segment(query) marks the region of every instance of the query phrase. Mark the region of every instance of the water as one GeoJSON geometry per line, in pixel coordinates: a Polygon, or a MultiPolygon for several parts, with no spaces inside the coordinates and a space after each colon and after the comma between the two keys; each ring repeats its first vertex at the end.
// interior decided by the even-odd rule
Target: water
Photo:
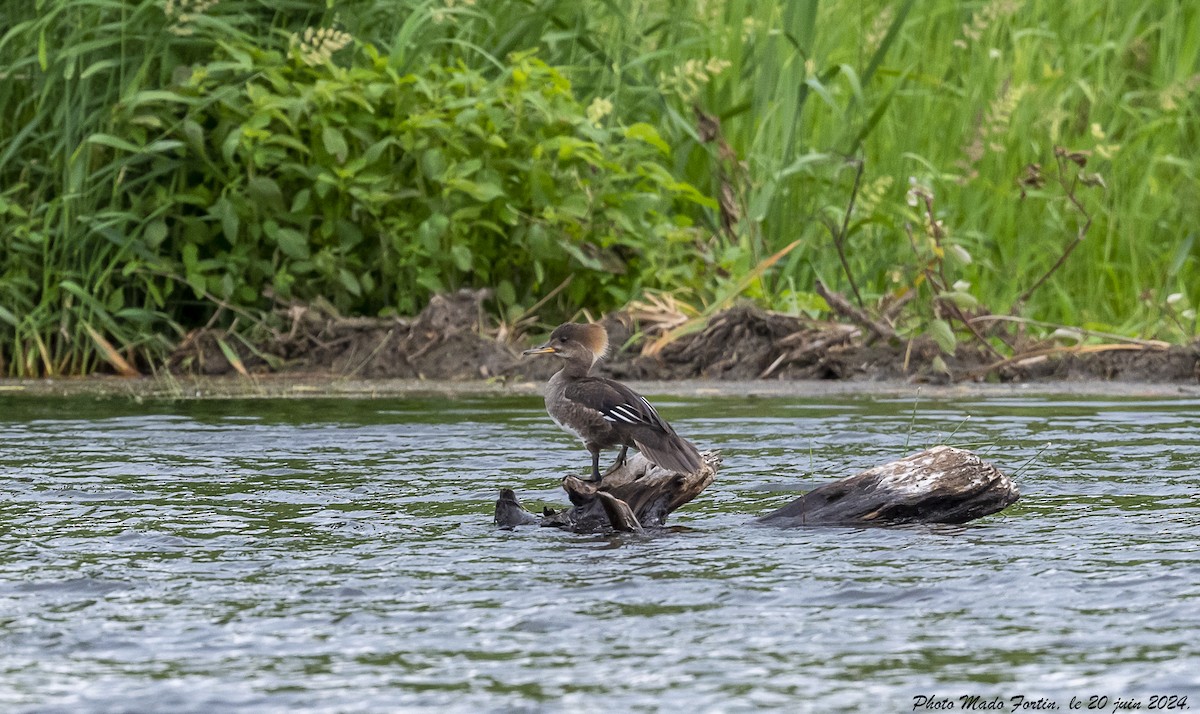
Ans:
{"type": "Polygon", "coordinates": [[[490,520],[497,489],[513,486],[528,506],[562,503],[559,475],[588,470],[588,454],[551,424],[537,399],[362,401],[236,401],[137,405],[119,401],[5,399],[0,422],[0,711],[369,712],[423,709],[442,711],[913,711],[914,696],[1002,698],[1005,707],[1043,698],[1067,712],[1071,698],[1139,698],[1145,711],[1152,695],[1188,695],[1187,708],[1200,708],[1199,401],[990,398],[941,402],[900,399],[657,399],[661,411],[702,447],[723,449],[726,461],[715,485],[674,516],[675,531],[658,537],[573,535],[549,529],[496,530],[490,520]],[[970,447],[1011,473],[1033,459],[1017,476],[1024,498],[1008,510],[964,527],[776,530],[748,523],[803,490],[939,442],[970,447]]]}

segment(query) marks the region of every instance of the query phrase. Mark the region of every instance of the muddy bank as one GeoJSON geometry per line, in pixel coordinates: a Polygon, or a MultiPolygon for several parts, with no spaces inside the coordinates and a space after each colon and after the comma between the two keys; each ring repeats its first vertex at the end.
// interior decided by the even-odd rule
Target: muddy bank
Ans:
{"type": "MultiPolygon", "coordinates": [[[[1096,380],[1141,383],[1200,384],[1200,342],[1185,346],[1127,343],[1076,345],[1034,342],[1017,346],[1011,357],[998,357],[977,344],[961,343],[953,356],[943,354],[931,340],[881,339],[854,326],[772,313],[744,304],[715,315],[702,329],[679,337],[655,350],[646,349],[660,335],[628,313],[611,314],[604,319],[613,349],[598,371],[622,380],[798,381],[802,380],[944,384],[965,383],[1025,383],[1096,380]]],[[[550,360],[521,360],[519,352],[545,335],[540,332],[517,336],[489,324],[482,307],[483,293],[466,291],[436,298],[416,319],[339,318],[310,308],[292,310],[290,329],[267,335],[250,346],[210,329],[194,332],[183,341],[168,363],[173,374],[211,376],[241,374],[324,374],[337,379],[466,380],[541,381],[558,367],[550,360]]]]}

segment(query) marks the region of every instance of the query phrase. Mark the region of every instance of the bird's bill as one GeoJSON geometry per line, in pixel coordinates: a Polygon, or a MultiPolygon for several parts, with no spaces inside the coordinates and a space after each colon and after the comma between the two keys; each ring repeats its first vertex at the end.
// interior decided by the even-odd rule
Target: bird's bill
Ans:
{"type": "Polygon", "coordinates": [[[548,344],[523,351],[523,356],[546,354],[556,354],[557,350],[552,346],[548,344]]]}

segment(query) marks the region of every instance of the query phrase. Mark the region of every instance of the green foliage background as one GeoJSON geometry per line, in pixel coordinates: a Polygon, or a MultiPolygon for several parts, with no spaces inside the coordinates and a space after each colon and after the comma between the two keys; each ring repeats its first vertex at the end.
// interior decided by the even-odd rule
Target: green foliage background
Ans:
{"type": "Polygon", "coordinates": [[[916,290],[904,330],[942,329],[937,297],[923,279],[931,262],[955,284],[956,302],[1004,311],[1057,262],[1083,220],[1052,180],[1021,197],[1017,182],[1032,162],[1053,173],[1055,145],[1090,152],[1088,168],[1106,184],[1077,190],[1094,223],[1081,245],[1019,311],[1030,319],[1174,340],[1194,339],[1200,298],[1196,147],[1200,110],[1200,9],[1188,3],[909,0],[577,2],[563,0],[396,2],[353,0],[326,2],[24,0],[0,6],[0,177],[0,372],[16,375],[87,373],[119,357],[150,366],[189,328],[264,318],[274,301],[326,299],[348,314],[413,313],[436,291],[469,285],[493,287],[497,314],[510,320],[562,285],[541,311],[546,321],[619,306],[652,290],[668,291],[697,306],[716,306],[741,293],[779,310],[821,312],[813,281],[850,288],[832,237],[844,226],[845,263],[868,305],[916,290]],[[932,242],[926,214],[908,200],[913,185],[931,194],[945,237],[932,242]],[[720,121],[719,139],[701,130],[696,111],[720,121]],[[847,214],[858,160],[864,168],[852,210],[847,214]]]}

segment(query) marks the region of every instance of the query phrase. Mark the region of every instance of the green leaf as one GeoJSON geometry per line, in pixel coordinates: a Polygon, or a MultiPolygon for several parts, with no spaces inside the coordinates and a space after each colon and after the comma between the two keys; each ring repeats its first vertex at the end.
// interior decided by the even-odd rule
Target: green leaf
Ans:
{"type": "Polygon", "coordinates": [[[225,238],[231,243],[237,243],[240,224],[240,220],[235,207],[229,199],[222,196],[214,205],[210,211],[212,215],[220,220],[225,238]]]}
{"type": "Polygon", "coordinates": [[[442,153],[439,149],[433,148],[423,152],[420,159],[422,172],[426,178],[436,181],[440,181],[445,173],[446,165],[444,157],[442,153]]]}
{"type": "Polygon", "coordinates": [[[831,154],[818,152],[814,152],[802,155],[793,161],[791,164],[777,172],[774,178],[778,181],[803,171],[807,171],[809,166],[813,164],[830,161],[833,157],[831,154]]]}
{"type": "Polygon", "coordinates": [[[426,272],[418,276],[416,280],[417,283],[431,293],[440,293],[445,291],[444,284],[436,274],[426,272]]]}
{"type": "Polygon", "coordinates": [[[207,282],[203,274],[196,272],[188,272],[186,276],[186,280],[188,284],[192,289],[197,298],[203,298],[207,290],[207,282]]]}
{"type": "Polygon", "coordinates": [[[358,279],[350,271],[345,268],[340,268],[338,272],[338,279],[342,286],[350,293],[356,297],[361,297],[362,293],[362,287],[358,279]]]}
{"type": "Polygon", "coordinates": [[[386,149],[396,141],[391,137],[387,137],[376,142],[370,146],[363,152],[362,159],[368,165],[378,160],[386,149]]]}
{"type": "Polygon", "coordinates": [[[473,263],[473,256],[471,250],[466,245],[458,244],[451,247],[451,254],[456,266],[460,271],[467,272],[471,271],[473,263]]]}
{"type": "Polygon", "coordinates": [[[242,130],[240,126],[231,130],[226,136],[222,143],[222,155],[226,162],[231,165],[235,165],[234,157],[239,147],[242,134],[242,130]]]}
{"type": "Polygon", "coordinates": [[[861,85],[869,84],[874,75],[906,20],[915,0],[905,0],[891,22],[885,35],[878,45],[861,77],[861,85]]]}
{"type": "Polygon", "coordinates": [[[263,176],[256,176],[247,182],[247,192],[252,200],[259,205],[267,208],[272,211],[281,212],[285,209],[282,192],[279,186],[273,179],[263,176]]]}
{"type": "Polygon", "coordinates": [[[289,228],[279,228],[276,234],[275,239],[281,251],[289,257],[298,260],[307,260],[310,256],[310,251],[308,238],[297,230],[289,228]]]}
{"type": "Polygon", "coordinates": [[[311,189],[305,188],[297,192],[295,195],[290,209],[292,213],[299,213],[307,209],[311,196],[311,189]]]}
{"type": "Polygon", "coordinates": [[[777,186],[776,182],[772,180],[767,180],[762,187],[753,191],[749,207],[749,216],[752,221],[759,222],[763,221],[766,217],[772,203],[777,186]]]}
{"type": "Polygon", "coordinates": [[[188,243],[183,246],[181,254],[181,259],[186,270],[190,272],[194,270],[198,262],[198,248],[196,244],[188,243]]]}
{"type": "Polygon", "coordinates": [[[565,197],[560,203],[559,208],[561,212],[582,220],[588,215],[590,208],[588,197],[580,193],[574,193],[565,197]]]}
{"type": "Polygon", "coordinates": [[[560,246],[580,264],[588,269],[600,271],[604,271],[604,265],[598,260],[584,253],[579,247],[568,241],[564,241],[560,246]]]}
{"type": "Polygon", "coordinates": [[[447,182],[447,186],[466,193],[479,202],[485,203],[505,195],[503,189],[496,183],[489,181],[477,182],[464,179],[453,179],[447,182]]]}
{"type": "Polygon", "coordinates": [[[37,46],[37,57],[39,66],[42,72],[46,72],[48,68],[48,56],[45,26],[39,34],[37,46]]]}
{"type": "Polygon", "coordinates": [[[138,153],[142,151],[142,148],[126,140],[116,136],[100,133],[96,133],[87,138],[86,143],[101,145],[116,149],[133,153],[138,153]]]}
{"type": "Polygon", "coordinates": [[[979,302],[973,295],[964,291],[946,291],[938,295],[938,299],[948,301],[960,308],[967,309],[978,306],[979,302]]]}
{"type": "Polygon", "coordinates": [[[959,265],[970,265],[973,261],[972,256],[965,248],[960,245],[951,243],[947,247],[946,256],[953,259],[959,265]]]}
{"type": "Polygon", "coordinates": [[[150,222],[143,231],[143,238],[149,248],[153,249],[157,249],[162,243],[168,235],[168,229],[166,223],[161,219],[150,222]]]}
{"type": "Polygon", "coordinates": [[[954,355],[957,341],[953,331],[948,322],[940,319],[934,319],[929,323],[926,333],[939,347],[946,355],[954,355]]]}
{"type": "Polygon", "coordinates": [[[339,163],[344,163],[349,152],[348,145],[342,132],[335,128],[327,126],[322,129],[322,141],[325,148],[328,153],[337,159],[339,163]]]}
{"type": "Polygon", "coordinates": [[[422,222],[417,231],[418,238],[428,252],[433,253],[439,249],[441,237],[449,226],[450,222],[448,217],[439,213],[435,213],[422,222]]]}
{"type": "Polygon", "coordinates": [[[363,231],[357,224],[349,220],[343,219],[339,219],[336,223],[336,234],[340,241],[340,247],[345,250],[351,250],[361,243],[365,238],[363,231]]]}
{"type": "Polygon", "coordinates": [[[507,305],[513,305],[516,301],[516,296],[513,284],[508,279],[503,279],[496,287],[496,296],[498,301],[502,304],[507,305]]]}
{"type": "Polygon", "coordinates": [[[203,127],[192,119],[188,118],[183,120],[182,127],[183,134],[192,150],[203,157],[207,155],[206,148],[206,142],[203,127]]]}
{"type": "Polygon", "coordinates": [[[233,349],[222,338],[218,337],[217,340],[218,345],[223,355],[229,363],[231,367],[237,371],[241,375],[245,377],[249,377],[249,373],[245,367],[243,362],[233,349]]]}
{"type": "Polygon", "coordinates": [[[670,147],[661,137],[655,128],[651,124],[639,122],[628,127],[625,131],[625,137],[631,139],[639,140],[649,144],[657,148],[665,155],[670,155],[670,147]]]}

